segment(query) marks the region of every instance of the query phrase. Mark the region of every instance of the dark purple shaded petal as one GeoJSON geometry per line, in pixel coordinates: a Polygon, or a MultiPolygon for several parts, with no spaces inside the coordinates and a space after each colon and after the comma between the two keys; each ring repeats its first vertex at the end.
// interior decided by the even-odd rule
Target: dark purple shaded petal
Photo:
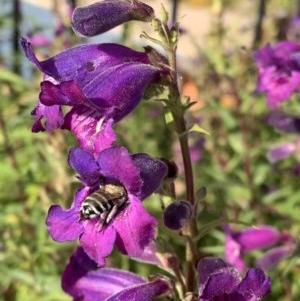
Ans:
{"type": "Polygon", "coordinates": [[[98,165],[91,154],[85,151],[80,148],[74,148],[70,150],[68,160],[69,164],[79,175],[80,180],[87,186],[94,187],[99,184],[100,176],[100,169],[98,165]]]}
{"type": "Polygon", "coordinates": [[[64,291],[75,298],[80,297],[82,292],[77,293],[76,289],[77,289],[79,285],[81,289],[82,282],[77,284],[75,283],[85,276],[89,271],[97,270],[97,264],[88,257],[84,251],[82,247],[78,247],[71,257],[69,262],[64,271],[62,275],[62,287],[64,291]]]}
{"type": "Polygon", "coordinates": [[[146,154],[135,154],[131,156],[135,165],[137,166],[140,171],[140,177],[142,178],[143,182],[142,190],[140,195],[138,195],[141,200],[145,199],[149,196],[159,188],[168,171],[166,164],[160,160],[153,158],[146,154]]]}
{"type": "Polygon", "coordinates": [[[94,260],[98,265],[100,267],[105,265],[105,258],[111,254],[116,238],[116,233],[115,228],[109,225],[105,227],[100,228],[98,220],[87,220],[83,222],[84,224],[84,232],[80,238],[81,244],[84,250],[90,258],[94,260]]]}
{"type": "MultiPolygon", "coordinates": [[[[199,301],[246,301],[244,296],[241,294],[235,291],[231,293],[229,295],[225,293],[221,295],[217,296],[215,296],[211,299],[208,300],[208,299],[199,298],[199,301]]],[[[253,301],[255,300],[250,300],[253,301]]]]}
{"type": "Polygon", "coordinates": [[[293,244],[291,243],[289,244],[273,248],[267,252],[260,258],[256,261],[256,265],[257,267],[263,269],[261,270],[267,271],[271,270],[279,264],[280,262],[293,254],[296,248],[297,247],[293,244]]]}
{"type": "Polygon", "coordinates": [[[60,107],[61,106],[56,105],[49,107],[46,106],[38,102],[31,114],[35,120],[36,121],[33,126],[32,128],[32,132],[38,132],[47,130],[48,131],[55,129],[60,128],[64,121],[62,111],[60,107]],[[45,125],[43,125],[42,120],[43,122],[43,118],[45,118],[45,125]]]}
{"type": "Polygon", "coordinates": [[[72,241],[77,239],[81,234],[84,230],[83,226],[79,221],[79,214],[80,206],[81,202],[85,199],[89,192],[89,189],[81,189],[76,193],[73,205],[70,210],[63,210],[60,206],[56,205],[50,207],[46,221],[46,224],[48,228],[49,234],[51,235],[52,239],[58,242],[72,241]]]}
{"type": "Polygon", "coordinates": [[[112,118],[107,120],[103,117],[105,115],[101,111],[92,109],[86,106],[77,106],[74,108],[65,116],[65,122],[62,128],[67,129],[73,132],[79,143],[82,148],[86,151],[94,155],[94,157],[98,157],[99,153],[103,150],[110,147],[116,141],[116,136],[112,128],[113,122],[112,118]]]}
{"type": "Polygon", "coordinates": [[[254,58],[258,67],[263,68],[275,65],[279,67],[292,67],[288,65],[294,66],[294,62],[295,58],[293,56],[300,50],[300,46],[298,43],[291,41],[285,41],[272,45],[268,44],[264,47],[254,53],[254,58]]]}
{"type": "Polygon", "coordinates": [[[164,224],[167,227],[172,230],[178,230],[185,226],[185,225],[191,216],[192,214],[192,209],[189,203],[182,201],[175,201],[170,204],[165,210],[163,214],[163,218],[164,224]]]}
{"type": "Polygon", "coordinates": [[[100,154],[98,160],[99,165],[101,170],[101,174],[109,180],[107,181],[113,181],[118,180],[126,189],[130,194],[137,195],[139,194],[142,186],[142,182],[138,168],[136,167],[127,150],[123,147],[114,147],[103,150],[100,154]]]}
{"type": "Polygon", "coordinates": [[[79,84],[82,89],[85,86],[89,83],[102,72],[106,70],[110,66],[114,66],[122,64],[126,62],[134,62],[149,63],[148,56],[144,53],[135,51],[122,45],[114,44],[87,44],[68,49],[44,61],[39,62],[33,52],[30,44],[26,39],[22,38],[20,43],[28,59],[33,63],[43,72],[52,77],[59,82],[72,80],[79,84]]]}
{"type": "Polygon", "coordinates": [[[133,196],[130,196],[130,203],[117,217],[114,221],[114,226],[117,232],[116,244],[122,253],[131,257],[136,257],[142,254],[146,246],[154,239],[155,233],[155,227],[157,226],[157,222],[155,218],[148,214],[148,213],[143,207],[140,201],[133,196]]]}
{"type": "Polygon", "coordinates": [[[250,269],[247,273],[245,277],[241,282],[238,287],[238,291],[246,297],[245,301],[258,300],[259,300],[267,295],[271,292],[271,281],[270,277],[267,277],[262,270],[258,269],[250,269]]]}
{"type": "Polygon", "coordinates": [[[168,281],[164,279],[157,279],[153,281],[145,284],[142,284],[129,287],[128,288],[123,290],[107,299],[104,301],[121,301],[119,300],[126,301],[150,301],[161,295],[170,291],[171,287],[169,281],[168,281]]]}
{"type": "Polygon", "coordinates": [[[201,296],[204,290],[206,285],[210,278],[211,277],[218,274],[225,274],[231,277],[235,280],[236,283],[239,283],[239,275],[236,269],[221,259],[220,258],[212,257],[205,257],[199,261],[198,266],[199,280],[198,278],[199,294],[201,296]]]}
{"type": "Polygon", "coordinates": [[[271,227],[265,226],[261,226],[257,228],[249,228],[242,231],[234,234],[232,235],[235,240],[240,244],[241,248],[244,253],[252,251],[257,249],[261,249],[273,246],[278,243],[281,237],[281,236],[280,232],[276,229],[271,227]]]}
{"type": "Polygon", "coordinates": [[[64,105],[73,106],[81,104],[87,104],[88,106],[88,101],[82,93],[78,86],[75,82],[71,81],[64,82],[60,84],[55,84],[49,81],[42,81],[41,86],[40,99],[41,103],[47,106],[58,105],[64,105]]]}
{"type": "Polygon", "coordinates": [[[65,269],[62,276],[62,287],[66,293],[70,295],[76,300],[94,301],[95,300],[103,300],[116,293],[123,290],[128,287],[134,285],[146,283],[143,279],[136,275],[128,272],[114,269],[97,269],[96,265],[84,252],[82,248],[78,248],[76,252],[72,256],[69,263],[65,269]]]}
{"type": "Polygon", "coordinates": [[[110,108],[108,109],[115,108],[110,112],[110,116],[116,122],[120,120],[134,109],[140,101],[148,84],[159,79],[159,73],[160,69],[150,65],[136,62],[126,62],[113,67],[107,66],[105,70],[94,77],[82,90],[84,94],[97,109],[110,108]]]}
{"type": "Polygon", "coordinates": [[[267,156],[268,160],[273,164],[274,164],[289,157],[296,151],[296,147],[295,143],[291,142],[289,142],[281,145],[268,151],[267,156]]]}
{"type": "Polygon", "coordinates": [[[229,294],[234,291],[237,287],[239,283],[239,281],[233,276],[226,273],[217,273],[219,274],[214,274],[210,276],[200,297],[202,299],[207,300],[215,300],[216,295],[217,296],[221,296],[225,294],[229,294]]]}
{"type": "Polygon", "coordinates": [[[271,125],[274,127],[279,131],[285,133],[300,133],[300,118],[296,116],[284,114],[285,113],[278,111],[276,111],[267,116],[266,120],[267,124],[271,125]]]}
{"type": "Polygon", "coordinates": [[[81,7],[77,7],[74,12],[72,18],[72,26],[75,32],[85,36],[94,36],[105,32],[119,25],[132,20],[137,20],[145,22],[151,21],[154,17],[154,12],[151,7],[137,0],[128,1],[112,0],[106,0],[87,6],[81,7]]]}

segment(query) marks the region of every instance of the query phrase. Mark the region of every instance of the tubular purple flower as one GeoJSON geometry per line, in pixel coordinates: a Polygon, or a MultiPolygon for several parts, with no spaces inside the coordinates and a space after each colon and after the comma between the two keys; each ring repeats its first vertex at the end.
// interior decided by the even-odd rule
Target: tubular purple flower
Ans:
{"type": "Polygon", "coordinates": [[[291,243],[273,248],[267,252],[260,258],[256,261],[256,266],[260,268],[265,271],[269,271],[273,269],[275,267],[283,260],[290,256],[295,252],[296,248],[296,244],[291,242],[291,243]]]}
{"type": "Polygon", "coordinates": [[[138,301],[148,301],[169,291],[170,287],[169,281],[165,278],[159,277],[150,282],[146,281],[140,277],[132,273],[115,269],[97,268],[97,266],[85,253],[83,249],[80,246],[71,257],[69,262],[64,271],[62,277],[62,287],[66,293],[72,296],[74,301],[79,301],[83,300],[87,301],[104,300],[108,300],[115,301],[119,300],[138,301]]]}
{"type": "Polygon", "coordinates": [[[28,59],[36,65],[45,75],[44,80],[41,84],[40,99],[32,113],[36,121],[33,127],[33,131],[49,130],[58,127],[72,131],[79,142],[81,147],[97,156],[102,149],[110,146],[116,139],[111,127],[133,110],[140,101],[148,84],[157,81],[160,77],[160,69],[151,65],[146,53],[138,52],[126,47],[115,44],[93,44],[78,46],[64,51],[42,62],[38,61],[31,48],[30,43],[24,37],[21,41],[21,45],[28,59]],[[72,107],[70,111],[64,116],[60,106],[72,107]],[[43,126],[43,118],[46,118],[46,122],[43,126]]]}
{"type": "Polygon", "coordinates": [[[144,3],[137,0],[106,0],[87,6],[81,7],[77,7],[74,12],[72,18],[72,26],[75,32],[84,36],[89,36],[89,37],[101,34],[119,25],[129,21],[134,20],[146,22],[150,22],[155,17],[154,10],[149,6],[144,3]]]}
{"type": "Polygon", "coordinates": [[[278,162],[288,158],[289,157],[297,150],[297,146],[296,143],[292,142],[288,142],[283,144],[268,151],[267,156],[268,159],[270,163],[274,164],[278,162]]]}
{"type": "Polygon", "coordinates": [[[275,111],[273,112],[267,116],[266,120],[267,124],[268,124],[272,126],[277,130],[284,133],[295,133],[299,134],[300,132],[300,119],[298,116],[288,115],[280,111],[275,111]]]}
{"type": "Polygon", "coordinates": [[[300,70],[299,57],[300,45],[295,42],[286,41],[273,45],[268,45],[254,53],[254,57],[258,70],[257,91],[266,93],[267,97],[267,104],[271,109],[275,109],[280,103],[289,99],[293,93],[299,90],[300,80],[300,70]]]}
{"type": "Polygon", "coordinates": [[[271,227],[265,226],[261,226],[257,228],[249,228],[239,232],[233,233],[227,224],[224,228],[226,233],[225,244],[225,258],[227,262],[235,266],[239,272],[243,272],[245,269],[245,263],[243,259],[243,255],[254,250],[267,248],[274,246],[281,241],[285,234],[281,234],[277,229],[271,227]]]}
{"type": "Polygon", "coordinates": [[[198,265],[199,279],[199,297],[198,301],[258,301],[270,293],[271,289],[271,282],[270,278],[266,276],[262,270],[258,269],[250,269],[246,274],[245,278],[241,279],[236,269],[232,266],[226,263],[222,259],[211,257],[206,257],[199,261],[198,265]]]}
{"type": "Polygon", "coordinates": [[[69,165],[78,173],[78,177],[85,186],[77,192],[72,207],[68,210],[64,210],[59,206],[55,205],[50,208],[46,222],[51,237],[58,242],[70,241],[79,238],[86,253],[100,266],[105,265],[105,259],[112,251],[114,244],[116,244],[120,252],[131,257],[137,257],[142,254],[145,248],[154,238],[157,222],[143,207],[141,201],[158,189],[167,172],[167,168],[164,163],[145,154],[137,154],[130,156],[126,149],[122,147],[106,148],[95,161],[94,156],[79,148],[75,148],[70,151],[69,158],[69,165]],[[107,222],[107,215],[103,217],[96,204],[89,205],[88,211],[83,215],[83,204],[88,196],[109,184],[122,185],[126,192],[121,196],[127,199],[115,208],[107,208],[107,204],[101,203],[103,213],[110,213],[115,209],[117,209],[107,222]]]}

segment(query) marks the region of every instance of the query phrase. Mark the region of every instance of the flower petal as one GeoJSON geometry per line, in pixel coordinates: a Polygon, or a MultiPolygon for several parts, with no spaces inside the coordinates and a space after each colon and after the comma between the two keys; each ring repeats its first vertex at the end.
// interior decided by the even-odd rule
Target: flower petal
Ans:
{"type": "Polygon", "coordinates": [[[99,267],[105,265],[105,258],[111,254],[116,238],[116,232],[113,226],[109,225],[105,227],[99,228],[99,221],[91,220],[85,220],[84,223],[84,231],[80,239],[81,244],[88,256],[92,259],[97,263],[99,267]]]}
{"type": "Polygon", "coordinates": [[[277,129],[275,130],[277,130],[284,133],[289,133],[294,134],[292,133],[299,134],[300,132],[300,118],[294,115],[288,115],[284,113],[279,111],[276,111],[269,114],[266,119],[267,124],[271,125],[277,129]]]}
{"type": "Polygon", "coordinates": [[[130,195],[130,204],[115,218],[114,222],[114,226],[117,232],[116,243],[119,249],[123,254],[131,256],[136,257],[143,253],[146,246],[154,239],[155,233],[155,227],[157,226],[157,222],[155,218],[148,214],[148,213],[143,207],[140,201],[134,197],[130,195]]]}
{"type": "Polygon", "coordinates": [[[103,300],[108,297],[130,286],[145,283],[145,280],[135,274],[115,269],[97,268],[97,266],[86,254],[80,246],[70,258],[70,261],[64,271],[62,277],[62,287],[66,293],[67,293],[77,300],[82,300],[83,295],[85,301],[103,300]]]}
{"type": "Polygon", "coordinates": [[[239,282],[237,280],[234,276],[224,273],[220,273],[218,274],[214,274],[210,276],[200,297],[201,299],[208,300],[214,300],[214,297],[232,293],[237,287],[239,282]]]}
{"type": "Polygon", "coordinates": [[[264,297],[271,292],[271,281],[270,277],[267,277],[262,270],[258,269],[250,269],[247,273],[245,277],[241,282],[238,288],[238,292],[242,293],[249,301],[254,300],[259,300],[264,297]]]}
{"type": "Polygon", "coordinates": [[[249,252],[257,249],[261,249],[269,247],[274,245],[279,242],[279,241],[281,237],[281,233],[276,229],[272,227],[265,226],[261,226],[257,228],[249,228],[242,231],[234,234],[232,235],[235,240],[241,245],[242,251],[243,252],[249,252]]]}
{"type": "Polygon", "coordinates": [[[38,102],[31,114],[35,120],[36,121],[32,128],[32,132],[38,132],[47,130],[48,131],[59,128],[61,127],[64,121],[62,111],[60,107],[61,106],[56,105],[49,107],[46,106],[39,102],[38,102]],[[45,118],[45,125],[42,124],[42,119],[45,118]]]}
{"type": "Polygon", "coordinates": [[[267,156],[268,160],[273,164],[274,164],[291,156],[296,150],[296,144],[292,142],[288,142],[290,143],[286,143],[272,149],[268,151],[267,156]]]}
{"type": "Polygon", "coordinates": [[[74,106],[80,104],[88,104],[87,100],[76,83],[72,81],[63,82],[60,84],[55,84],[49,81],[43,81],[41,84],[41,88],[40,99],[41,103],[47,106],[58,105],[65,105],[74,106]]]}
{"type": "Polygon", "coordinates": [[[295,244],[290,243],[290,244],[285,245],[273,248],[265,253],[261,258],[257,259],[256,264],[257,267],[263,269],[261,270],[267,271],[271,270],[278,265],[281,261],[290,256],[294,253],[295,249],[296,249],[295,244]]]}
{"type": "Polygon", "coordinates": [[[141,99],[147,86],[152,82],[158,80],[160,75],[159,73],[160,69],[150,65],[137,62],[121,62],[123,63],[115,66],[108,65],[105,70],[92,78],[89,83],[82,88],[83,93],[96,108],[102,110],[105,108],[116,108],[110,111],[109,117],[114,119],[115,123],[120,120],[129,113],[137,106],[141,99]]]}
{"type": "Polygon", "coordinates": [[[136,167],[127,150],[123,147],[114,147],[103,150],[100,154],[98,159],[98,163],[100,167],[102,175],[110,181],[114,181],[116,178],[125,187],[128,192],[135,195],[139,194],[142,184],[138,168],[136,167]]]}
{"type": "Polygon", "coordinates": [[[234,280],[236,284],[236,286],[239,282],[239,275],[236,269],[222,260],[222,259],[214,257],[205,257],[199,261],[198,265],[199,279],[198,278],[199,293],[200,297],[202,295],[207,284],[210,278],[211,277],[218,274],[225,274],[231,277],[229,278],[234,280]]]}
{"type": "Polygon", "coordinates": [[[83,7],[77,7],[74,12],[72,18],[72,26],[75,32],[85,36],[94,36],[105,32],[121,24],[131,20],[137,20],[146,22],[154,18],[154,12],[151,7],[137,0],[131,1],[107,0],[83,7]]]}
{"type": "Polygon", "coordinates": [[[126,301],[151,301],[155,298],[169,291],[170,289],[170,282],[164,279],[157,279],[153,281],[148,283],[137,285],[129,287],[110,297],[104,300],[107,301],[121,301],[119,300],[126,301]]]}
{"type": "Polygon", "coordinates": [[[84,230],[82,225],[79,221],[79,210],[81,202],[85,199],[88,194],[88,189],[81,189],[76,193],[73,205],[70,210],[64,211],[60,206],[56,205],[50,207],[46,221],[47,227],[52,239],[58,242],[72,241],[77,239],[84,230]]]}
{"type": "Polygon", "coordinates": [[[148,56],[144,53],[135,51],[122,45],[114,44],[88,44],[70,48],[44,61],[39,62],[32,50],[31,45],[26,39],[22,38],[20,43],[27,58],[39,68],[43,72],[47,74],[59,82],[73,80],[80,85],[81,89],[85,86],[102,72],[106,70],[108,66],[113,66],[122,64],[125,62],[134,62],[149,63],[148,56]]]}
{"type": "Polygon", "coordinates": [[[100,169],[96,162],[91,154],[85,151],[80,148],[72,148],[69,153],[69,156],[68,160],[69,164],[79,175],[81,181],[87,186],[93,187],[98,184],[99,184],[100,176],[100,169]]]}
{"type": "Polygon", "coordinates": [[[138,195],[141,200],[145,199],[149,196],[159,188],[163,180],[166,176],[168,172],[168,169],[166,164],[160,160],[153,158],[146,154],[135,154],[131,156],[133,160],[135,165],[137,166],[140,171],[140,177],[142,178],[143,182],[142,190],[140,195],[138,195]]]}
{"type": "Polygon", "coordinates": [[[113,123],[112,119],[105,120],[103,112],[84,106],[77,106],[74,108],[65,116],[65,122],[61,128],[67,129],[73,132],[81,147],[81,148],[90,153],[96,158],[98,157],[101,151],[112,146],[116,139],[116,136],[112,128],[113,123]]]}
{"type": "Polygon", "coordinates": [[[233,265],[240,273],[244,271],[246,266],[244,261],[242,258],[241,245],[234,239],[233,238],[231,234],[227,234],[225,238],[225,260],[229,263],[233,265]]]}

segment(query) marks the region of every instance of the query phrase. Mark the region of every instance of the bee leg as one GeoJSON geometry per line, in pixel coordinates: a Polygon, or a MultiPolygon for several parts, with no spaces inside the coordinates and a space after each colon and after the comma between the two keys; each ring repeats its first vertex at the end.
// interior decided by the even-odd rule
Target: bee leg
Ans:
{"type": "Polygon", "coordinates": [[[107,216],[108,216],[110,211],[106,211],[102,213],[101,212],[100,218],[101,216],[101,219],[105,222],[107,218],[107,216]]]}
{"type": "Polygon", "coordinates": [[[106,211],[108,212],[108,214],[105,220],[105,223],[109,223],[117,212],[118,208],[117,204],[116,206],[115,204],[110,211],[106,211]]]}

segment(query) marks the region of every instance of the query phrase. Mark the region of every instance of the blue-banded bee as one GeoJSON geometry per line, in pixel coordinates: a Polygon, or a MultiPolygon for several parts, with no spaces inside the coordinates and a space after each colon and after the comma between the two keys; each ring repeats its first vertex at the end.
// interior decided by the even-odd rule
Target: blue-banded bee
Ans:
{"type": "Polygon", "coordinates": [[[112,184],[108,184],[101,186],[91,194],[85,198],[81,205],[80,212],[80,218],[85,220],[92,219],[100,217],[105,223],[109,223],[115,215],[120,207],[121,208],[128,201],[128,197],[126,189],[122,185],[112,184]]]}

